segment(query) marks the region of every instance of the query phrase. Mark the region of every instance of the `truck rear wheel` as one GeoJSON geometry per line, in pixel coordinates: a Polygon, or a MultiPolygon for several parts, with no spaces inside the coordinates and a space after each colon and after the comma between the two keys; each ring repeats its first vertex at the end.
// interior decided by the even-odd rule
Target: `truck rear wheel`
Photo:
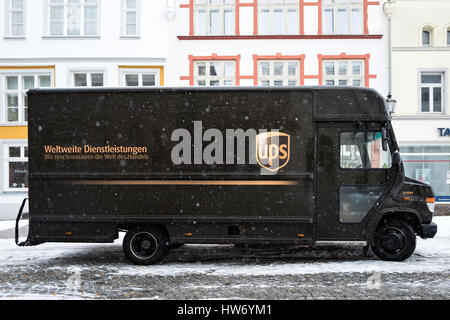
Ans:
{"type": "Polygon", "coordinates": [[[374,237],[374,243],[371,247],[376,256],[383,260],[392,261],[403,261],[410,257],[414,251],[416,246],[416,235],[411,225],[404,221],[400,220],[389,220],[378,227],[374,237]]]}
{"type": "Polygon", "coordinates": [[[167,235],[162,228],[155,226],[137,226],[129,229],[126,234],[123,241],[123,249],[126,257],[135,264],[146,265],[154,264],[161,261],[166,256],[170,249],[169,240],[167,235]]]}

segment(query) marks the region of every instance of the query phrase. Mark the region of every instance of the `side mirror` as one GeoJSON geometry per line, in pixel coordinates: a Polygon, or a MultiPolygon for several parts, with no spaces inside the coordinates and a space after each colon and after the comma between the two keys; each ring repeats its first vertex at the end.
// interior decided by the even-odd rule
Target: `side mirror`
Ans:
{"type": "Polygon", "coordinates": [[[399,152],[397,151],[392,154],[392,164],[396,166],[399,166],[401,163],[401,157],[399,152]]]}
{"type": "Polygon", "coordinates": [[[387,151],[388,150],[387,137],[387,129],[386,127],[382,127],[381,129],[382,141],[382,147],[383,151],[387,151]]]}

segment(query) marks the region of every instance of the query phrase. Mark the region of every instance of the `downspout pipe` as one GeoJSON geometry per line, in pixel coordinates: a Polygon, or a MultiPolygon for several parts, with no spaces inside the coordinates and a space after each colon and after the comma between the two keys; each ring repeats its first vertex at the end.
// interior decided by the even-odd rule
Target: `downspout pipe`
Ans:
{"type": "Polygon", "coordinates": [[[389,0],[384,3],[384,11],[387,17],[388,23],[388,30],[387,34],[388,42],[388,90],[390,96],[392,93],[392,16],[393,6],[395,2],[396,1],[394,1],[389,0]]]}
{"type": "Polygon", "coordinates": [[[392,44],[391,23],[392,25],[391,19],[391,15],[388,15],[388,84],[389,94],[393,93],[392,92],[392,44]]]}

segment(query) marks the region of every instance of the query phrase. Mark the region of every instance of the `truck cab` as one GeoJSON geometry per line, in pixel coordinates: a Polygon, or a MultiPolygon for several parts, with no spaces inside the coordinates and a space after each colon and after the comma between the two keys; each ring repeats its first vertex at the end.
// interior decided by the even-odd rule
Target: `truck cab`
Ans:
{"type": "MultiPolygon", "coordinates": [[[[330,108],[324,107],[324,115],[317,116],[317,128],[318,150],[316,170],[317,188],[316,216],[317,220],[317,241],[363,240],[367,242],[378,257],[385,260],[402,261],[406,259],[414,252],[416,243],[416,234],[423,238],[434,237],[437,231],[437,225],[431,222],[434,212],[434,193],[430,186],[406,177],[398,146],[391,123],[391,118],[383,99],[378,99],[379,106],[373,104],[371,99],[356,99],[350,108],[347,102],[340,103],[334,99],[338,114],[330,114],[330,108]]],[[[325,97],[323,102],[319,99],[318,104],[327,105],[327,100],[332,97],[325,97]]]]}

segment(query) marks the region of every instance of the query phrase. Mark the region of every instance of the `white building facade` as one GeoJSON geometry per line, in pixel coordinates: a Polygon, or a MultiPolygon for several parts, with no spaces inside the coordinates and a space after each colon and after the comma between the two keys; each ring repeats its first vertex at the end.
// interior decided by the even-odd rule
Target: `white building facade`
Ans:
{"type": "Polygon", "coordinates": [[[392,95],[398,101],[393,123],[405,166],[407,176],[430,184],[436,193],[438,202],[444,211],[450,205],[450,114],[449,103],[450,99],[449,84],[450,56],[450,1],[442,0],[396,0],[385,4],[386,12],[392,16],[392,95]]]}
{"type": "Polygon", "coordinates": [[[348,85],[374,88],[384,95],[388,94],[387,49],[387,19],[383,11],[383,1],[352,0],[1,0],[0,13],[0,49],[0,160],[0,218],[13,218],[27,190],[27,111],[26,90],[36,87],[199,86],[277,86],[348,85]]]}
{"type": "Polygon", "coordinates": [[[174,21],[175,25],[177,56],[175,69],[181,72],[179,85],[235,85],[240,86],[317,85],[350,85],[372,87],[385,94],[387,89],[386,30],[386,19],[382,7],[382,2],[362,0],[182,0],[177,11],[177,17],[174,21]]]}

